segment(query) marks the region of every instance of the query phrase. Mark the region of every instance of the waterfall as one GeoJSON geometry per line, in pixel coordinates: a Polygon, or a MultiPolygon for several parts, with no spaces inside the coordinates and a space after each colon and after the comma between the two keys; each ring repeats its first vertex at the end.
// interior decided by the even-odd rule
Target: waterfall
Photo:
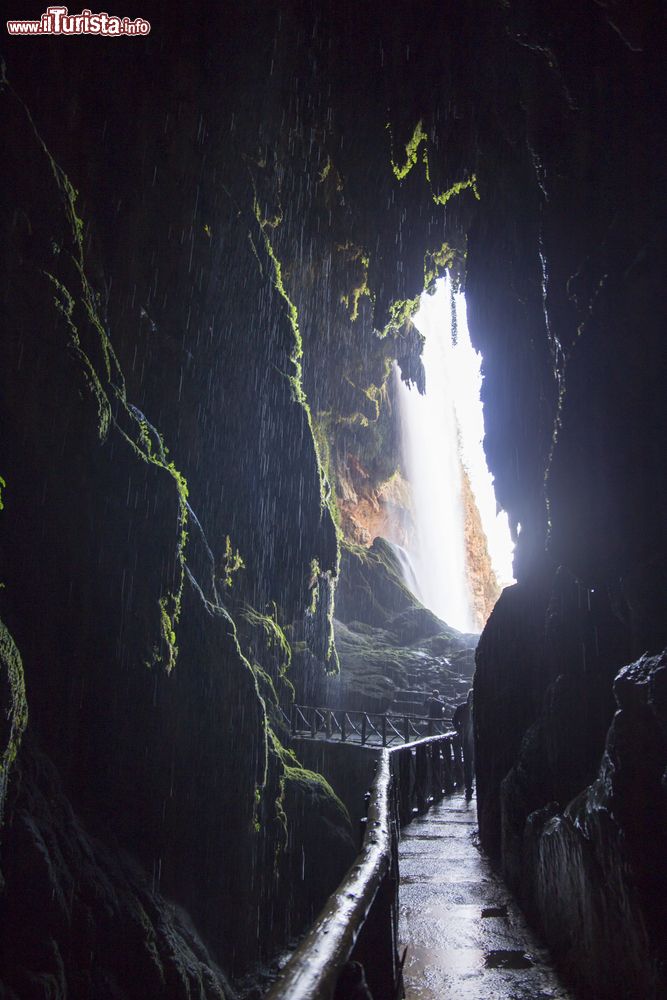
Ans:
{"type": "Polygon", "coordinates": [[[417,599],[423,602],[420,586],[412,559],[410,554],[404,547],[393,541],[388,542],[399,564],[404,582],[417,599]]]}
{"type": "Polygon", "coordinates": [[[424,295],[415,324],[426,339],[423,354],[427,391],[422,395],[402,382],[397,369],[395,374],[401,424],[403,457],[406,474],[412,488],[415,532],[408,549],[417,578],[421,599],[425,605],[449,625],[466,632],[474,630],[466,566],[459,427],[455,407],[454,366],[450,363],[453,350],[449,282],[432,296],[424,295]],[[441,305],[446,295],[447,309],[441,305]]]}

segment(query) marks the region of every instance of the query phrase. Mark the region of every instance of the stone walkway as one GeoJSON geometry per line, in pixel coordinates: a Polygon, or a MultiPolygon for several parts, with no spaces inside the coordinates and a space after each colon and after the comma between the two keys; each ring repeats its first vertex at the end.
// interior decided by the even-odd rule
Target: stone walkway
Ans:
{"type": "Polygon", "coordinates": [[[476,846],[477,819],[475,801],[467,803],[462,795],[450,796],[403,829],[400,847],[400,952],[407,945],[408,950],[404,970],[406,1000],[571,1000],[572,994],[563,987],[549,962],[548,952],[538,945],[505,886],[476,846]]]}

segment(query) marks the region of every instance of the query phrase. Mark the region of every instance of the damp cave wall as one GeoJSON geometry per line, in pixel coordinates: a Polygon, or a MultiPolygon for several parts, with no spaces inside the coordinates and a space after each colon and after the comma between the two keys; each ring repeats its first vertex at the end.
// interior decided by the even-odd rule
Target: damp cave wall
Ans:
{"type": "Polygon", "coordinates": [[[488,206],[470,230],[466,291],[473,342],[484,352],[486,449],[498,499],[520,530],[515,557],[517,584],[503,593],[479,641],[474,689],[477,750],[477,789],[481,843],[495,857],[530,917],[541,928],[562,968],[583,994],[604,997],[658,997],[665,989],[666,812],[665,647],[665,415],[661,400],[665,375],[665,308],[660,275],[664,267],[664,86],[660,66],[665,44],[664,16],[655,5],[593,4],[578,7],[507,4],[501,16],[511,65],[491,59],[486,67],[497,95],[519,94],[520,116],[499,98],[489,111],[497,127],[496,169],[479,172],[480,197],[488,206]]]}
{"type": "MultiPolygon", "coordinates": [[[[225,973],[242,973],[299,927],[326,883],[304,887],[296,869],[308,800],[271,736],[290,697],[279,656],[243,621],[243,606],[274,614],[295,643],[318,573],[336,577],[338,548],[310,425],[356,429],[375,417],[378,385],[402,342],[389,307],[422,291],[426,254],[448,243],[464,270],[472,340],[484,354],[486,449],[499,500],[520,528],[516,585],[504,593],[481,639],[475,688],[480,835],[574,979],[609,996],[658,996],[664,974],[664,664],[645,659],[612,688],[621,667],[665,645],[664,440],[661,268],[664,256],[663,22],[659,4],[469,4],[254,4],[197,8],[187,30],[155,4],[147,41],[39,39],[39,48],[6,44],[5,246],[2,390],[1,616],[21,652],[30,720],[9,775],[2,845],[5,986],[19,996],[42,996],[53,981],[70,994],[182,996],[195,982],[207,997],[229,993],[225,973]],[[202,532],[190,516],[175,663],[156,601],[180,591],[179,492],[169,461],[183,474],[202,532]],[[171,450],[158,465],[137,455],[120,430],[141,441],[141,421],[124,399],[143,412],[171,450]],[[63,286],[73,296],[76,332],[110,403],[111,431],[100,441],[100,396],[75,343],[63,286]],[[65,187],[34,131],[78,191],[83,269],[65,187]],[[109,333],[127,388],[118,396],[119,371],[107,373],[99,326],[109,333]],[[418,120],[427,136],[402,179],[390,166],[407,164],[418,120]],[[476,183],[440,204],[433,197],[475,174],[476,183]],[[231,617],[214,612],[213,555],[216,590],[231,617]],[[234,570],[226,538],[246,564],[234,570]]],[[[316,801],[336,858],[328,882],[343,868],[350,848],[334,803],[316,801]]],[[[308,671],[333,668],[327,635],[318,636],[308,671]]],[[[16,690],[2,694],[18,719],[16,690]]]]}

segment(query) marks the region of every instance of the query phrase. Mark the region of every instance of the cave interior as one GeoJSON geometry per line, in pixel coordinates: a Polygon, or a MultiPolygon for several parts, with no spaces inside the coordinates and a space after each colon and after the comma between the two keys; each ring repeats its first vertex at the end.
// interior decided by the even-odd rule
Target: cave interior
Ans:
{"type": "MultiPolygon", "coordinates": [[[[389,417],[391,366],[418,383],[422,343],[411,321],[421,293],[447,272],[465,293],[472,344],[483,356],[484,447],[496,494],[516,537],[515,582],[498,599],[477,645],[474,693],[480,838],[576,991],[583,997],[656,999],[667,994],[667,655],[665,181],[665,6],[657,0],[406,0],[396,3],[297,0],[196,3],[186,10],[141,0],[152,31],[142,38],[3,38],[2,333],[0,344],[0,701],[0,989],[6,998],[229,998],[303,930],[354,857],[348,816],[331,787],[295,757],[284,717],[291,703],[325,696],[343,675],[353,613],[369,627],[379,625],[373,579],[383,577],[384,629],[397,592],[383,543],[365,547],[349,526],[360,478],[370,498],[396,473],[395,429],[389,417]]],[[[24,3],[18,16],[40,16],[39,5],[24,3]]]]}

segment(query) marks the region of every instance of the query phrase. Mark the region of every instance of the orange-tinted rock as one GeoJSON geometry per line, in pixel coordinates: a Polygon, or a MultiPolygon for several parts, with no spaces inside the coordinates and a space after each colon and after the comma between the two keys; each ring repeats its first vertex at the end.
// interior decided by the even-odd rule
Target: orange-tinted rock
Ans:
{"type": "Polygon", "coordinates": [[[347,468],[343,474],[339,474],[338,487],[339,491],[338,502],[343,533],[348,540],[368,548],[376,537],[382,537],[406,547],[413,529],[413,519],[410,486],[398,471],[389,479],[378,486],[373,484],[369,475],[355,456],[348,455],[347,468]]]}
{"type": "Polygon", "coordinates": [[[464,507],[464,523],[467,569],[475,627],[481,631],[489,617],[501,592],[490,558],[487,540],[482,524],[480,515],[466,470],[462,468],[463,503],[464,507]]]}

